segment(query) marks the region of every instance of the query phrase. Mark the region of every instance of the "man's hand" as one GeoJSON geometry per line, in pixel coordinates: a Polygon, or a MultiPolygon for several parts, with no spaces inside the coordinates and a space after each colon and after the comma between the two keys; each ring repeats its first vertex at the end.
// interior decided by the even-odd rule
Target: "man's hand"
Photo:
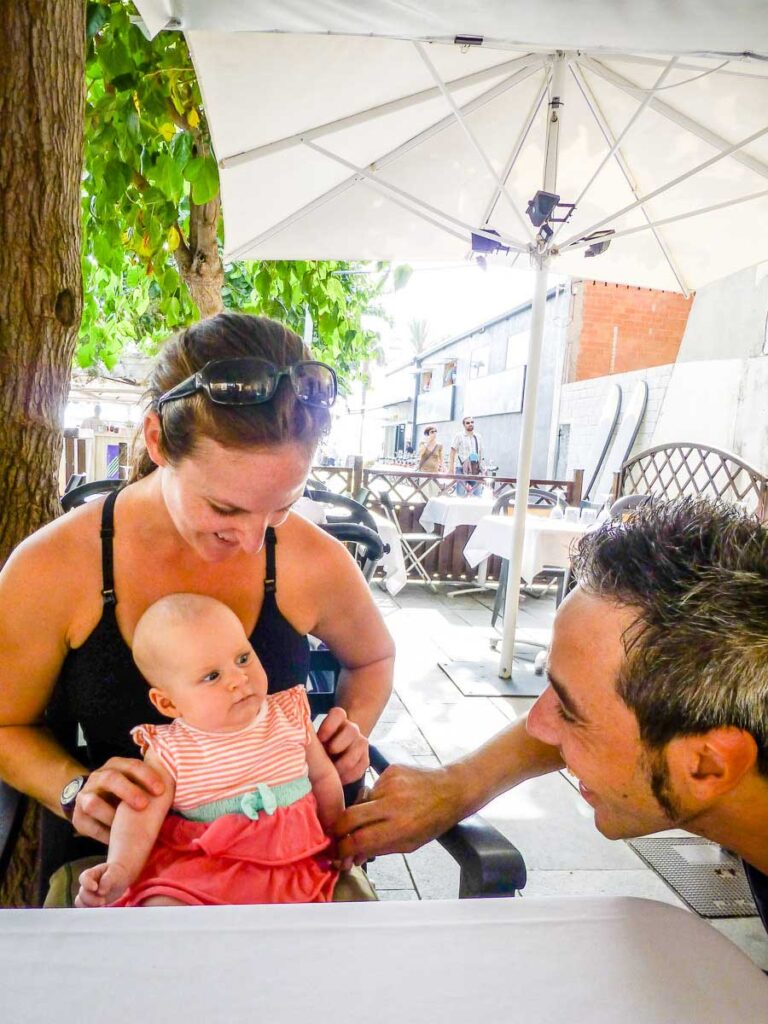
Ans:
{"type": "Polygon", "coordinates": [[[318,730],[318,737],[334,765],[343,784],[347,784],[361,778],[369,764],[368,740],[362,733],[357,725],[349,720],[344,710],[337,706],[330,710],[318,730]]]}
{"type": "Polygon", "coordinates": [[[335,824],[334,830],[339,840],[339,855],[342,860],[353,858],[358,865],[374,855],[398,852],[411,852],[453,826],[462,817],[461,794],[452,769],[421,769],[394,765],[385,771],[364,801],[346,809],[335,824]]]}
{"type": "Polygon", "coordinates": [[[81,908],[102,907],[112,903],[121,897],[128,887],[130,882],[127,870],[118,862],[98,864],[83,871],[79,877],[80,887],[78,894],[75,900],[75,906],[81,908]]]}
{"type": "Polygon", "coordinates": [[[78,833],[108,844],[110,831],[117,805],[123,800],[136,810],[142,810],[148,806],[148,794],[161,795],[165,788],[162,778],[152,767],[138,759],[114,757],[92,772],[77,797],[72,822],[78,833]]]}

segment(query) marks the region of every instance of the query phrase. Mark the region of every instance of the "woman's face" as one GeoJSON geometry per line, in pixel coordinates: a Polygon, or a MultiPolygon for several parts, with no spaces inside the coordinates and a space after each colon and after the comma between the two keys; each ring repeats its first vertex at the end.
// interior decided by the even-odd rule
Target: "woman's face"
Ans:
{"type": "Polygon", "coordinates": [[[285,521],[292,505],[303,493],[310,466],[310,454],[305,447],[289,442],[273,448],[249,449],[233,449],[206,438],[198,444],[194,453],[173,465],[161,459],[162,492],[169,515],[182,538],[205,562],[221,562],[239,553],[256,554],[263,545],[267,526],[278,527],[285,521]]]}

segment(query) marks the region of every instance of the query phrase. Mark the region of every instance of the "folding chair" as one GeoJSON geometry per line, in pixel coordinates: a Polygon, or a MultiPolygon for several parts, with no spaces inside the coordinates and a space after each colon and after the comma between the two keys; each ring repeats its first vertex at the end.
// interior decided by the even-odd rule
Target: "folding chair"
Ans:
{"type": "Polygon", "coordinates": [[[442,538],[439,534],[420,532],[404,533],[400,524],[395,507],[388,495],[383,493],[378,496],[384,512],[393,524],[396,530],[403,550],[406,572],[413,568],[417,573],[433,590],[437,589],[423,563],[432,550],[441,543],[442,538]]]}

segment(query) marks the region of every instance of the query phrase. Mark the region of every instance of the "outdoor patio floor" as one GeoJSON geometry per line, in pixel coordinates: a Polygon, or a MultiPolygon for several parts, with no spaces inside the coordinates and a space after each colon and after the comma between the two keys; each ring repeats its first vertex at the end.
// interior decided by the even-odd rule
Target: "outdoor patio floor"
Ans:
{"type": "MultiPolygon", "coordinates": [[[[483,665],[497,664],[489,642],[498,633],[490,627],[493,592],[447,597],[457,587],[438,583],[438,594],[417,583],[410,583],[393,599],[374,582],[372,592],[397,644],[395,691],[371,738],[391,762],[435,767],[471,751],[530,708],[533,698],[501,696],[465,696],[437,664],[450,660],[476,660],[483,665]]],[[[594,827],[592,813],[564,772],[531,781],[495,800],[485,808],[482,815],[513,841],[525,858],[529,878],[523,896],[616,895],[650,898],[685,907],[675,892],[622,841],[608,841],[594,827]]],[[[368,867],[381,900],[450,899],[458,897],[458,867],[435,842],[411,854],[379,856],[368,867]]],[[[763,969],[768,969],[768,938],[758,918],[717,919],[709,923],[732,939],[763,969]]],[[[549,632],[554,614],[554,596],[537,599],[522,596],[518,627],[549,632]]]]}

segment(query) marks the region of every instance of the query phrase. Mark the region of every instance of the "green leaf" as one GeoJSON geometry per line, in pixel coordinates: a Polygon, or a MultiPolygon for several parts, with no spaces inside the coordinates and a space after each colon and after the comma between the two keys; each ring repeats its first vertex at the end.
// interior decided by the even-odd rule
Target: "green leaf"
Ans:
{"type": "Polygon", "coordinates": [[[192,184],[191,195],[193,202],[198,205],[202,205],[210,201],[218,194],[219,186],[218,168],[215,159],[211,156],[206,156],[192,184]]]}
{"type": "Polygon", "coordinates": [[[407,284],[411,277],[413,272],[413,268],[406,264],[402,264],[395,267],[393,274],[393,282],[395,291],[402,289],[407,284]]]}
{"type": "Polygon", "coordinates": [[[171,141],[170,148],[171,154],[174,160],[180,169],[184,169],[191,157],[193,142],[192,136],[187,132],[177,132],[171,141]]]}
{"type": "Polygon", "coordinates": [[[109,8],[99,3],[90,3],[87,5],[86,18],[86,38],[90,39],[99,32],[109,19],[109,8]]]}
{"type": "Polygon", "coordinates": [[[204,164],[204,159],[200,157],[194,157],[188,161],[184,169],[184,178],[191,183],[194,183],[202,172],[204,164]]]}

